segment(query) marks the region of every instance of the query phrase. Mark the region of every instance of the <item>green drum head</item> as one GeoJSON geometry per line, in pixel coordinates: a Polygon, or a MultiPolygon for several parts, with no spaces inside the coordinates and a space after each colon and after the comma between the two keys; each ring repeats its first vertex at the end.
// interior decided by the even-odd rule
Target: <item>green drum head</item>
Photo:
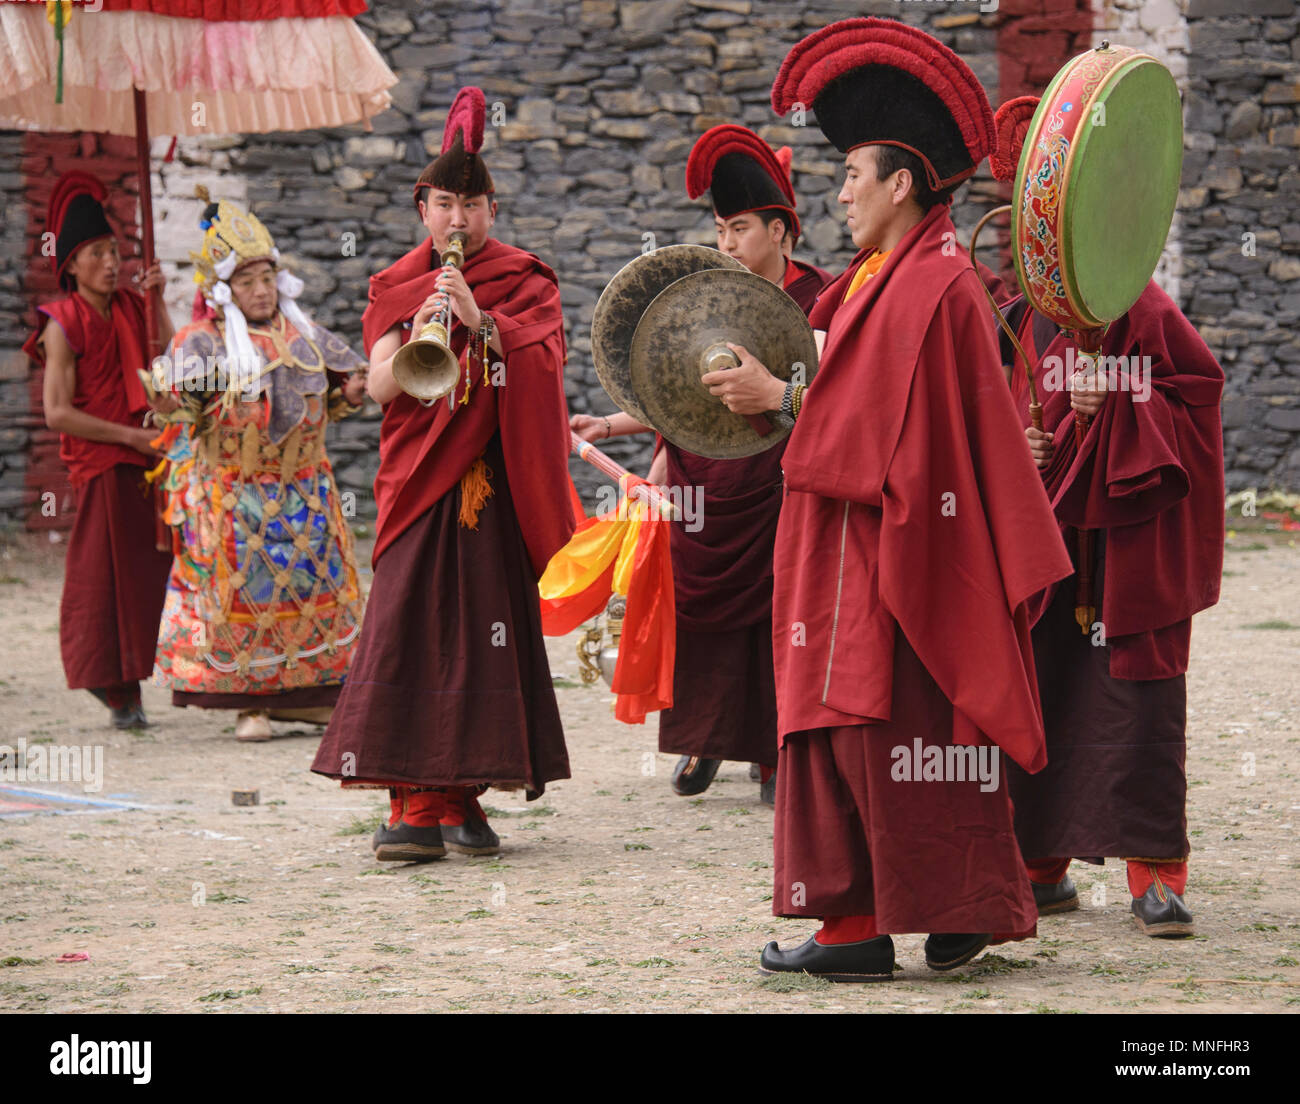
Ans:
{"type": "Polygon", "coordinates": [[[1153,60],[1137,58],[1118,67],[1092,102],[1072,150],[1065,197],[1066,212],[1061,243],[1062,275],[1067,296],[1076,302],[1082,314],[1104,324],[1122,317],[1138,299],[1154,272],[1166,240],[1176,204],[1182,165],[1182,107],[1174,80],[1166,68],[1153,60]]]}

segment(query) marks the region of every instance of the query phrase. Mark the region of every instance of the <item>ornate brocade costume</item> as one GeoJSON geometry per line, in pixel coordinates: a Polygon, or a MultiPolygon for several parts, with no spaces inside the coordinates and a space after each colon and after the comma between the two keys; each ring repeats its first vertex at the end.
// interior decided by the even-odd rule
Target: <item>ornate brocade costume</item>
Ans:
{"type": "MultiPolygon", "coordinates": [[[[166,431],[168,520],[175,530],[177,547],[159,639],[156,676],[180,694],[271,695],[313,687],[338,687],[344,680],[359,631],[362,606],[353,543],[325,447],[326,422],[347,412],[341,399],[330,400],[331,374],[345,375],[364,368],[364,361],[333,333],[319,326],[302,335],[279,311],[268,324],[247,327],[259,361],[243,391],[203,393],[203,413],[197,425],[175,424],[166,431]]],[[[226,353],[225,334],[216,320],[197,322],[177,334],[172,348],[181,390],[189,391],[226,353]]]]}

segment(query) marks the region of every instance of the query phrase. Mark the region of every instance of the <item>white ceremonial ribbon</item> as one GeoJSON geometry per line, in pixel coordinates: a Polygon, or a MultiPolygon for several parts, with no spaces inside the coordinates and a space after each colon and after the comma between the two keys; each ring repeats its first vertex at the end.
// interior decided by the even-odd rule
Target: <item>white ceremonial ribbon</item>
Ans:
{"type": "Polygon", "coordinates": [[[279,306],[281,312],[301,335],[309,339],[315,335],[315,326],[298,305],[296,301],[304,289],[304,282],[286,269],[282,269],[277,272],[276,283],[280,295],[279,306]]]}
{"type": "Polygon", "coordinates": [[[239,262],[239,256],[233,251],[224,258],[214,264],[213,269],[219,280],[224,281],[228,281],[233,274],[239,262]]]}
{"type": "Polygon", "coordinates": [[[244,315],[234,302],[230,287],[224,281],[215,284],[207,301],[214,309],[219,308],[224,316],[226,353],[226,394],[233,400],[234,393],[243,391],[245,398],[252,398],[260,394],[263,386],[259,370],[264,361],[251,341],[244,315]]]}

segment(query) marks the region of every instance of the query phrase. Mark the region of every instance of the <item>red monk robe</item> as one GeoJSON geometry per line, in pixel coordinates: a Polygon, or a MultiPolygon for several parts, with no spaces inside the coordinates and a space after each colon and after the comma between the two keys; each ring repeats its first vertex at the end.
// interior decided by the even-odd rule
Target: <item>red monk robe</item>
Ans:
{"type": "MultiPolygon", "coordinates": [[[[170,551],[157,551],[154,493],[144,479],[148,457],[126,445],[94,441],[65,433],[60,436],[60,454],[77,494],[76,516],[68,544],[60,618],[60,645],[68,687],[87,689],[116,712],[139,707],[139,681],[150,675],[170,566],[170,551]]],[[[79,411],[120,425],[141,426],[149,406],[137,371],[146,366],[145,300],[125,287],[112,293],[107,320],[77,292],[39,307],[42,321],[23,347],[31,358],[45,366],[43,336],[50,324],[59,326],[76,358],[76,389],[71,403],[79,411]]]]}
{"type": "MultiPolygon", "coordinates": [[[[754,456],[729,460],[714,460],[690,454],[665,441],[668,486],[699,489],[700,528],[692,533],[681,523],[670,528],[676,615],[676,643],[672,709],[660,712],[659,751],[667,753],[775,766],[777,758],[776,702],[771,643],[772,554],[781,502],[781,463],[785,442],[754,456]]],[[[830,276],[824,270],[789,259],[782,286],[806,314],[830,276]]]]}
{"type": "Polygon", "coordinates": [[[866,256],[823,291],[810,319],[816,329],[829,327],[823,357],[784,455],[786,494],[777,534],[773,622],[780,735],[773,912],[782,916],[875,917],[857,939],[879,932],[1029,933],[1036,925],[1033,898],[1012,830],[1012,808],[997,769],[1008,755],[1031,772],[1044,766],[1044,738],[1030,650],[1026,601],[1070,569],[1044,494],[1025,450],[987,321],[987,303],[969,260],[942,247],[954,227],[941,204],[903,237],[875,276],[846,301],[842,298],[866,256]],[[973,778],[979,761],[987,781],[931,781],[935,757],[957,760],[957,744],[973,778]]]}
{"type": "MultiPolygon", "coordinates": [[[[1073,369],[1064,365],[1069,343],[1048,320],[1030,312],[1018,330],[1023,346],[1036,363],[1035,378],[1046,431],[1054,433],[1054,453],[1042,476],[1068,547],[1075,552],[1078,528],[1096,533],[1094,596],[1100,628],[1084,635],[1074,620],[1075,578],[1064,581],[1035,598],[1033,639],[1047,732],[1049,766],[1034,777],[1010,770],[1017,833],[1035,883],[1061,883],[1071,856],[1098,863],[1106,856],[1146,860],[1130,863],[1130,887],[1138,898],[1152,885],[1152,864],[1167,888],[1180,895],[1186,884],[1185,672],[1188,664],[1192,615],[1217,602],[1222,569],[1224,479],[1219,401],[1225,376],[1207,346],[1167,295],[1152,282],[1127,315],[1108,328],[1102,355],[1127,358],[1080,448],[1076,448],[1070,397],[1062,385],[1073,369]]],[[[1028,389],[1021,365],[1012,379],[1023,425],[1028,426],[1028,389]]]]}
{"type": "MultiPolygon", "coordinates": [[[[385,405],[375,490],[379,515],[372,587],[356,657],[312,768],[328,777],[393,786],[521,786],[536,797],[550,780],[569,777],[568,759],[541,632],[536,580],[576,526],[568,491],[569,433],[563,387],[564,344],[559,291],[554,273],[533,255],[491,239],[461,267],[478,306],[493,316],[504,351],[504,374],[466,353],[468,334],[457,320],[450,343],[469,373],[469,403],[464,375],[457,384],[454,415],[442,399],[427,408],[404,393],[385,405]],[[483,478],[491,492],[482,499],[483,478]]],[[[410,321],[436,283],[428,239],[372,279],[363,326],[367,352],[387,330],[410,321]]]]}

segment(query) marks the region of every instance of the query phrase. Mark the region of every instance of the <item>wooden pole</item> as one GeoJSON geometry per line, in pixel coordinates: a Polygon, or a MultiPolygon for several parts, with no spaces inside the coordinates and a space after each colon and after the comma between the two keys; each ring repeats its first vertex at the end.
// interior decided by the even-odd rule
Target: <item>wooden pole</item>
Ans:
{"type": "MultiPolygon", "coordinates": [[[[149,150],[149,135],[146,96],[142,89],[133,88],[136,143],[137,171],[141,212],[141,230],[144,271],[148,270],[155,262],[151,186],[151,172],[149,150]]],[[[161,352],[155,308],[155,299],[153,290],[145,292],[145,304],[148,347],[148,367],[161,352]]]]}
{"type": "MultiPolygon", "coordinates": [[[[621,482],[622,477],[633,474],[594,445],[584,440],[571,430],[571,449],[580,457],[611,478],[621,482]]],[[[631,496],[640,500],[669,520],[679,520],[680,514],[677,508],[654,487],[637,484],[632,487],[630,492],[631,496]]]]}

